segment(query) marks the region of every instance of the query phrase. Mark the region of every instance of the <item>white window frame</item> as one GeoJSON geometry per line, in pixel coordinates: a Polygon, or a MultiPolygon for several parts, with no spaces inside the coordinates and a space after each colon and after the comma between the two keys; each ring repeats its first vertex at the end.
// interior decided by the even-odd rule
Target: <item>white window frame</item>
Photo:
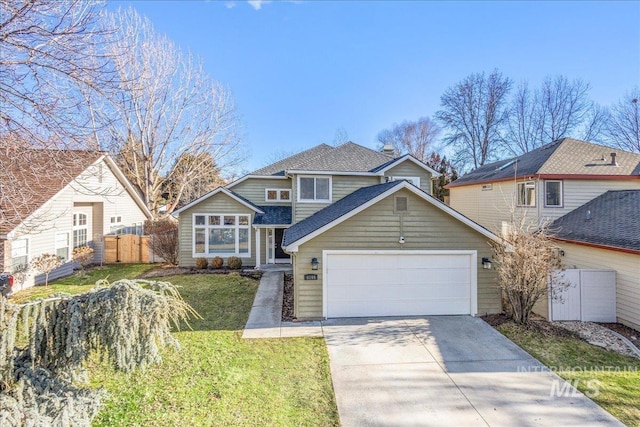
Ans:
{"type": "Polygon", "coordinates": [[[59,233],[55,233],[55,247],[56,255],[59,256],[58,254],[58,250],[62,249],[66,249],[67,251],[67,256],[63,258],[65,262],[70,260],[71,256],[70,255],[71,252],[70,247],[69,232],[63,232],[59,233]],[[65,243],[64,246],[60,245],[59,246],[60,236],[64,236],[65,243]]]}
{"type": "Polygon", "coordinates": [[[563,195],[563,181],[561,180],[545,180],[544,183],[544,206],[546,207],[557,208],[562,208],[564,200],[563,195]],[[551,205],[547,204],[547,184],[550,183],[558,183],[560,184],[559,193],[559,204],[557,205],[551,205]]]}
{"type": "Polygon", "coordinates": [[[271,188],[266,188],[265,191],[265,201],[268,202],[291,202],[291,189],[271,188]],[[276,199],[269,199],[268,197],[268,193],[273,191],[273,192],[276,192],[276,199]],[[283,192],[287,192],[289,193],[289,197],[288,199],[284,199],[282,198],[282,194],[283,192]]]}
{"type": "Polygon", "coordinates": [[[16,268],[14,261],[14,259],[20,257],[20,258],[25,257],[26,260],[24,266],[28,266],[30,259],[30,239],[27,237],[16,239],[11,241],[11,270],[15,272],[16,268]],[[21,254],[16,254],[16,250],[15,245],[16,242],[22,242],[25,241],[24,254],[21,250],[21,254]]]}
{"type": "Polygon", "coordinates": [[[420,188],[420,185],[421,181],[419,176],[393,176],[392,179],[393,181],[406,180],[415,186],[419,188],[420,188]]]}
{"type": "Polygon", "coordinates": [[[299,175],[297,178],[297,202],[304,203],[332,203],[332,176],[320,175],[299,175]],[[310,178],[314,179],[314,199],[303,199],[301,196],[301,187],[300,183],[302,178],[310,178]],[[317,189],[317,179],[328,179],[328,199],[317,199],[315,196],[317,189]]]}
{"type": "Polygon", "coordinates": [[[224,257],[236,256],[242,258],[249,258],[252,256],[251,225],[251,214],[245,213],[194,213],[192,217],[192,254],[194,258],[203,257],[208,258],[212,258],[217,256],[224,257]],[[227,229],[233,227],[235,236],[235,251],[223,253],[208,253],[209,243],[209,231],[213,229],[227,229]],[[196,229],[204,229],[205,236],[204,247],[204,252],[196,252],[196,229]],[[247,235],[248,252],[244,253],[240,253],[240,229],[247,229],[247,235]],[[225,216],[231,216],[235,217],[234,226],[223,224],[225,216]],[[221,217],[220,225],[209,225],[209,217],[217,217],[221,217]],[[196,225],[196,216],[205,216],[205,225],[196,225]],[[240,225],[239,217],[248,217],[247,225],[240,225]]]}
{"type": "Polygon", "coordinates": [[[519,207],[531,208],[536,207],[536,196],[537,198],[536,189],[536,185],[535,181],[524,181],[522,182],[518,182],[516,188],[516,205],[519,207]],[[525,204],[520,203],[520,196],[521,192],[520,190],[520,186],[523,186],[525,190],[529,188],[533,188],[533,196],[531,199],[532,204],[526,204],[526,196],[527,192],[525,191],[524,196],[525,194],[525,201],[524,199],[525,204]]]}
{"type": "Polygon", "coordinates": [[[89,242],[89,238],[88,215],[83,212],[76,212],[73,214],[72,241],[72,245],[74,249],[80,247],[87,246],[89,242]],[[82,231],[83,229],[85,232],[85,239],[84,244],[76,245],[76,238],[77,232],[82,231]],[[85,224],[80,224],[80,216],[84,216],[85,220],[85,224]]]}
{"type": "Polygon", "coordinates": [[[119,225],[123,223],[121,215],[115,215],[110,217],[110,224],[113,225],[119,225]]]}

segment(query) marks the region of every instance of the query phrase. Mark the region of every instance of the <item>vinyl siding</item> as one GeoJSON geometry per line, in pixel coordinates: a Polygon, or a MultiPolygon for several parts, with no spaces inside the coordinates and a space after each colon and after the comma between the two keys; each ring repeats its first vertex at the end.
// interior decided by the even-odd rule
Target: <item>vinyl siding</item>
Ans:
{"type": "MultiPolygon", "coordinates": [[[[291,205],[291,201],[289,202],[266,201],[265,189],[269,188],[278,189],[291,189],[292,185],[291,179],[270,179],[248,178],[248,179],[230,188],[234,192],[249,200],[256,205],[291,205]]],[[[292,192],[292,199],[293,197],[293,190],[292,192]]]]}
{"type": "MultiPolygon", "coordinates": [[[[179,265],[183,267],[194,267],[196,258],[193,255],[193,214],[246,214],[250,215],[249,224],[253,223],[254,211],[223,193],[219,193],[204,200],[180,213],[179,218],[179,265]]],[[[251,257],[242,257],[243,267],[251,266],[255,266],[255,232],[253,228],[249,229],[251,257]]],[[[201,256],[210,259],[217,255],[203,255],[201,256]]],[[[264,244],[264,233],[261,237],[261,244],[264,244]]]]}
{"type": "MultiPolygon", "coordinates": [[[[482,184],[454,187],[450,191],[450,206],[476,222],[499,234],[511,220],[511,213],[515,206],[516,184],[512,181],[492,182],[493,189],[482,191],[482,184]]],[[[566,214],[609,190],[640,189],[640,180],[578,180],[564,179],[563,184],[563,206],[558,208],[550,207],[545,207],[544,180],[536,180],[536,206],[528,208],[522,207],[515,207],[516,218],[527,217],[531,223],[538,224],[544,221],[552,221],[566,214]]]]}
{"type": "Polygon", "coordinates": [[[496,284],[495,270],[486,270],[482,268],[481,259],[491,253],[486,237],[439,210],[407,190],[401,190],[300,246],[299,251],[294,257],[295,299],[295,315],[301,319],[313,319],[322,317],[322,266],[316,271],[311,270],[310,260],[315,257],[322,263],[322,250],[372,249],[476,250],[478,262],[478,314],[501,312],[500,292],[496,284]],[[394,214],[394,198],[399,195],[408,197],[409,212],[402,216],[394,214]],[[304,274],[318,274],[318,280],[304,281],[304,274]],[[400,235],[405,236],[406,242],[401,249],[398,241],[400,235]]]}
{"type": "MultiPolygon", "coordinates": [[[[146,216],[105,162],[103,162],[88,169],[40,209],[29,219],[25,223],[28,228],[20,227],[12,233],[12,238],[16,239],[25,237],[29,240],[28,259],[30,260],[44,253],[56,254],[55,239],[57,233],[69,233],[69,258],[73,250],[72,231],[74,210],[81,210],[88,214],[88,242],[94,249],[94,262],[103,263],[103,236],[109,233],[111,216],[121,216],[124,224],[144,223],[146,216]]],[[[69,262],[50,274],[50,280],[68,275],[73,272],[74,263],[69,262]]],[[[44,275],[36,275],[32,272],[22,286],[17,285],[16,290],[44,282],[44,275]]],[[[10,261],[11,254],[9,241],[6,258],[10,261]]],[[[6,269],[11,270],[10,264],[6,269]]]]}
{"type": "Polygon", "coordinates": [[[406,160],[398,165],[392,168],[385,172],[385,177],[389,177],[391,178],[395,176],[401,177],[404,176],[413,176],[420,177],[420,188],[429,194],[432,194],[431,185],[431,174],[411,161],[410,160],[406,160]]]}
{"type": "Polygon", "coordinates": [[[565,252],[564,262],[567,268],[606,269],[616,270],[616,301],[618,322],[640,331],[640,255],[561,242],[557,243],[565,252]]]}
{"type": "MultiPolygon", "coordinates": [[[[347,176],[337,175],[332,177],[332,204],[360,188],[375,185],[380,183],[380,177],[374,176],[347,176]]],[[[294,223],[299,222],[329,205],[329,203],[309,203],[297,201],[297,176],[293,178],[295,190],[294,193],[295,204],[294,202],[294,223]]]]}

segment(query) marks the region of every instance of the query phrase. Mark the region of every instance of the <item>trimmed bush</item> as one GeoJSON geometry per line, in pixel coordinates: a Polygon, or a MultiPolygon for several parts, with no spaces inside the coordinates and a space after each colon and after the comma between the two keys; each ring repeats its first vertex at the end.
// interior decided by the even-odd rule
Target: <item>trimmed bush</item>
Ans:
{"type": "Polygon", "coordinates": [[[211,260],[211,268],[215,269],[219,269],[223,267],[224,261],[221,257],[217,256],[211,260]]]}
{"type": "Polygon", "coordinates": [[[206,258],[201,257],[196,259],[196,268],[199,269],[206,269],[208,265],[208,262],[206,258]]]}
{"type": "Polygon", "coordinates": [[[242,262],[241,258],[233,256],[228,258],[227,263],[230,269],[235,270],[239,270],[242,266],[242,262]]]}
{"type": "Polygon", "coordinates": [[[145,228],[146,233],[150,235],[149,244],[153,253],[159,256],[167,262],[172,264],[177,265],[179,260],[178,243],[178,222],[172,219],[166,219],[157,221],[147,221],[145,228]]]}

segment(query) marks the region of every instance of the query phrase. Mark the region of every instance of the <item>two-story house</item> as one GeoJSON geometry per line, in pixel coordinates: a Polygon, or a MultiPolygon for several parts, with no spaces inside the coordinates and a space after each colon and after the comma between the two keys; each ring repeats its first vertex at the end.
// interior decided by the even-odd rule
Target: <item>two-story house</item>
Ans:
{"type": "Polygon", "coordinates": [[[336,147],[322,144],[267,166],[207,194],[178,210],[180,241],[180,266],[193,266],[197,258],[240,256],[245,266],[279,263],[292,263],[294,273],[294,315],[300,319],[381,315],[460,314],[494,313],[500,311],[500,294],[495,285],[495,273],[490,268],[488,240],[497,240],[496,236],[431,196],[433,179],[438,173],[410,155],[394,156],[392,151],[380,152],[349,142],[336,147]]]}
{"type": "MultiPolygon", "coordinates": [[[[20,154],[16,156],[15,149],[0,149],[0,162],[3,166],[0,176],[4,186],[0,204],[0,271],[15,272],[29,266],[32,260],[42,254],[55,254],[64,260],[64,265],[51,273],[50,279],[72,274],[75,264],[71,261],[74,247],[88,246],[94,249],[94,263],[103,262],[104,252],[103,236],[110,234],[130,233],[141,234],[145,220],[151,219],[151,214],[138,194],[110,156],[104,152],[72,150],[32,149],[20,148],[20,154]]],[[[30,268],[23,282],[15,284],[14,291],[44,282],[44,276],[30,268]]]]}

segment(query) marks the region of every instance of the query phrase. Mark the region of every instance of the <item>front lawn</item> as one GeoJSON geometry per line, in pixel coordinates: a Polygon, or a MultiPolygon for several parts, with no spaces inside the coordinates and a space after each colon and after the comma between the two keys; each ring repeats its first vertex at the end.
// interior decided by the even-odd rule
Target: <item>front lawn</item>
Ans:
{"type": "MultiPolygon", "coordinates": [[[[257,340],[242,340],[241,335],[257,289],[258,281],[237,275],[197,274],[159,278],[180,286],[181,295],[202,315],[203,319],[191,321],[192,330],[184,329],[174,334],[183,346],[180,352],[167,351],[162,364],[130,375],[115,373],[109,368],[96,362],[88,368],[92,386],[105,388],[109,396],[94,423],[99,426],[149,425],[160,426],[220,425],[323,426],[339,425],[330,375],[328,354],[323,338],[308,338],[257,340]]],[[[48,286],[50,292],[81,292],[92,287],[78,283],[72,277],[48,286]]],[[[109,269],[110,281],[125,277],[133,278],[141,273],[140,266],[120,275],[109,269]]],[[[20,294],[16,296],[21,300],[28,299],[20,294]]]]}
{"type": "Polygon", "coordinates": [[[555,333],[553,328],[524,327],[508,322],[497,327],[498,330],[544,364],[589,396],[597,403],[621,421],[630,426],[640,426],[640,360],[615,353],[589,344],[578,338],[555,333]]]}

